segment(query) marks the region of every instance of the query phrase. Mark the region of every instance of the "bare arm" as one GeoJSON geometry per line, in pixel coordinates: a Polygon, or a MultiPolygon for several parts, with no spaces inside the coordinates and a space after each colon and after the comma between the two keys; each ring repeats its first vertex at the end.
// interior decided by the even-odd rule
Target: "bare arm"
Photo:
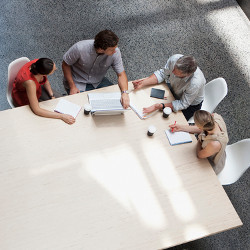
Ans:
{"type": "Polygon", "coordinates": [[[183,131],[186,132],[194,134],[194,133],[198,133],[198,134],[202,132],[197,126],[193,126],[178,124],[172,124],[168,126],[172,129],[173,129],[173,132],[183,131]]]}
{"type": "MultiPolygon", "coordinates": [[[[160,103],[156,103],[158,104],[155,104],[149,107],[145,108],[143,108],[143,113],[148,113],[152,112],[156,110],[160,110],[163,109],[163,105],[160,103]]],[[[170,107],[171,109],[173,108],[172,103],[165,103],[164,106],[166,107],[170,107]]]]}
{"type": "MultiPolygon", "coordinates": [[[[158,83],[158,80],[154,73],[152,75],[147,78],[140,80],[136,80],[132,82],[135,90],[140,89],[146,86],[154,85],[158,83]]],[[[143,113],[150,113],[156,110],[159,110],[163,108],[163,105],[160,103],[158,103],[146,108],[143,108],[143,113]]],[[[173,108],[172,103],[164,103],[165,107],[170,107],[171,109],[173,108]]]]}
{"type": "Polygon", "coordinates": [[[139,89],[146,86],[154,85],[158,83],[157,77],[153,74],[147,78],[141,80],[141,79],[133,81],[134,89],[139,89]]]}
{"type": "Polygon", "coordinates": [[[203,150],[202,148],[201,143],[199,140],[197,143],[196,154],[197,152],[197,157],[203,159],[201,158],[206,158],[211,156],[218,152],[221,148],[221,146],[220,142],[216,141],[213,141],[207,144],[207,145],[203,150]]]}
{"type": "MultiPolygon", "coordinates": [[[[117,73],[118,79],[118,84],[120,88],[121,91],[125,91],[128,90],[128,82],[127,77],[125,71],[122,72],[118,74],[117,73]]],[[[125,109],[129,107],[129,97],[127,93],[123,93],[121,97],[121,102],[123,106],[125,109]]]]}
{"type": "Polygon", "coordinates": [[[64,76],[68,82],[69,83],[70,91],[70,95],[73,94],[80,93],[79,89],[76,86],[73,80],[72,75],[70,64],[69,66],[64,60],[62,63],[62,68],[64,75],[64,76]]]}
{"type": "Polygon", "coordinates": [[[31,109],[36,115],[44,117],[51,118],[60,119],[69,124],[73,124],[75,121],[75,120],[72,116],[58,113],[49,111],[44,109],[40,108],[36,94],[36,87],[35,83],[31,80],[29,80],[25,82],[24,81],[23,85],[26,89],[27,95],[30,103],[30,107],[31,109]]]}
{"type": "Polygon", "coordinates": [[[44,89],[45,88],[50,97],[54,99],[55,98],[50,84],[49,81],[48,79],[44,85],[44,89]]]}

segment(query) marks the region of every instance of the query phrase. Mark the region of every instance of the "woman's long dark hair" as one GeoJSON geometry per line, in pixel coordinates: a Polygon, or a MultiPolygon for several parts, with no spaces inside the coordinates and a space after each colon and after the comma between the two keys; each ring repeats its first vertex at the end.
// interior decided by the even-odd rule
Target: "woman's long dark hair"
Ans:
{"type": "Polygon", "coordinates": [[[39,74],[44,75],[48,75],[53,69],[54,63],[51,59],[47,58],[41,58],[31,65],[31,67],[30,72],[35,75],[39,74]]]}

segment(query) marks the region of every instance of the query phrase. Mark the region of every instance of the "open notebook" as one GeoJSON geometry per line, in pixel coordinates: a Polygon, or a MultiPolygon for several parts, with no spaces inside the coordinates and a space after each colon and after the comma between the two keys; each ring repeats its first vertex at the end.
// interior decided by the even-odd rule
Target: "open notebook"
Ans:
{"type": "Polygon", "coordinates": [[[191,137],[189,133],[180,131],[181,132],[174,132],[172,133],[170,129],[166,130],[165,131],[166,135],[167,135],[170,145],[176,145],[185,143],[189,143],[193,141],[192,140],[191,137]]]}
{"type": "Polygon", "coordinates": [[[108,93],[88,93],[89,102],[92,107],[91,112],[92,114],[99,115],[107,115],[122,114],[125,110],[122,105],[120,100],[121,98],[121,93],[119,92],[110,92],[108,93]]]}
{"type": "Polygon", "coordinates": [[[154,104],[156,104],[144,90],[134,90],[129,93],[130,101],[130,106],[133,111],[138,115],[140,119],[145,119],[151,116],[157,112],[158,111],[151,112],[153,113],[144,114],[143,112],[143,108],[148,107],[154,104]]]}
{"type": "Polygon", "coordinates": [[[54,111],[59,113],[66,114],[73,116],[75,119],[76,117],[80,111],[81,110],[81,106],[78,105],[68,101],[64,99],[60,99],[60,100],[57,104],[56,109],[55,107],[54,111]]]}

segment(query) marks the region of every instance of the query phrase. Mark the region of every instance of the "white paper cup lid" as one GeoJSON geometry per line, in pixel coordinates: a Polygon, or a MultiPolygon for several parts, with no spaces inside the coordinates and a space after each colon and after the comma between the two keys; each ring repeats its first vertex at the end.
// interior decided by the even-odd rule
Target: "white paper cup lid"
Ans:
{"type": "Polygon", "coordinates": [[[155,126],[151,125],[148,127],[148,131],[151,133],[155,133],[156,131],[157,130],[155,126]]]}
{"type": "Polygon", "coordinates": [[[90,111],[92,108],[93,107],[89,104],[85,104],[84,107],[85,110],[90,111]]]}
{"type": "Polygon", "coordinates": [[[165,107],[163,111],[164,113],[169,115],[170,113],[171,115],[172,111],[170,107],[165,107]]]}

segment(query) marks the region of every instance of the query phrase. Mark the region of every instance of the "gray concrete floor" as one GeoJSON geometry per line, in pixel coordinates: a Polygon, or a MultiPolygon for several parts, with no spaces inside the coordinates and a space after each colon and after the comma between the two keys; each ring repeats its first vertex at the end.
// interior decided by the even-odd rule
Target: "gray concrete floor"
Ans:
{"type": "MultiPolygon", "coordinates": [[[[226,97],[217,108],[216,112],[221,114],[226,122],[230,139],[229,144],[250,137],[249,128],[250,44],[250,25],[248,19],[235,0],[221,0],[217,1],[201,0],[185,0],[179,1],[171,0],[167,1],[163,0],[113,1],[108,0],[96,1],[78,1],[70,0],[66,1],[38,0],[29,1],[25,0],[1,0],[0,5],[0,22],[1,26],[0,39],[0,69],[1,79],[0,110],[10,109],[6,97],[7,69],[9,63],[19,57],[26,56],[31,59],[42,57],[48,57],[54,60],[57,65],[58,69],[49,79],[53,87],[61,93],[65,93],[62,83],[62,72],[61,67],[62,57],[69,47],[79,40],[93,38],[99,31],[107,28],[113,30],[120,38],[119,46],[122,52],[124,64],[129,80],[148,76],[155,70],[165,65],[166,59],[174,53],[191,54],[195,56],[208,81],[218,77],[224,77],[227,82],[229,91],[226,97]]],[[[232,185],[226,186],[225,190],[244,224],[242,227],[182,245],[174,249],[246,249],[250,247],[249,236],[249,169],[240,180],[232,185]]],[[[116,75],[110,70],[108,74],[109,79],[116,82],[116,75]]]]}
{"type": "Polygon", "coordinates": [[[250,1],[248,0],[237,0],[237,2],[244,12],[248,18],[249,20],[250,18],[250,1]]]}

